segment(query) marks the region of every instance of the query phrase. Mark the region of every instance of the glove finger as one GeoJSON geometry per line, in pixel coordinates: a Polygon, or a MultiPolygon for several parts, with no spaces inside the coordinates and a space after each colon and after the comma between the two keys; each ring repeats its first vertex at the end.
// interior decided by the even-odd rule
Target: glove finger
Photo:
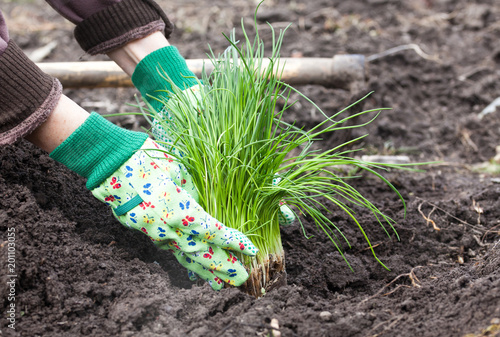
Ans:
{"type": "Polygon", "coordinates": [[[211,286],[213,290],[217,291],[221,290],[224,286],[224,283],[222,279],[218,277],[210,270],[203,268],[199,272],[198,270],[197,274],[200,278],[204,280],[211,286]]]}
{"type": "Polygon", "coordinates": [[[279,220],[279,224],[282,226],[287,226],[293,224],[296,219],[295,213],[284,203],[280,205],[280,211],[278,216],[279,220]]]}
{"type": "Polygon", "coordinates": [[[201,251],[207,251],[209,243],[207,242],[201,241],[194,236],[189,234],[184,233],[179,230],[175,230],[175,236],[170,238],[170,240],[158,240],[155,244],[158,248],[166,250],[173,249],[179,250],[187,253],[191,253],[201,251]]]}
{"type": "Polygon", "coordinates": [[[204,241],[231,250],[240,252],[245,255],[254,256],[257,254],[258,250],[248,238],[238,230],[227,227],[212,217],[201,208],[196,201],[189,197],[185,190],[178,188],[177,192],[177,196],[184,195],[184,199],[179,202],[179,207],[169,213],[167,223],[173,225],[178,224],[178,230],[191,235],[198,237],[199,241],[204,241]]]}
{"type": "Polygon", "coordinates": [[[188,270],[188,275],[191,280],[196,280],[198,277],[206,281],[212,288],[212,289],[217,291],[223,288],[223,281],[218,277],[214,274],[214,272],[205,268],[190,258],[189,254],[186,254],[180,251],[174,251],[174,255],[177,259],[180,264],[188,270]]]}
{"type": "Polygon", "coordinates": [[[244,234],[237,230],[226,226],[204,212],[205,216],[201,218],[195,218],[194,216],[186,221],[194,220],[179,230],[194,234],[199,240],[207,242],[213,245],[221,247],[228,250],[236,251],[249,256],[254,256],[257,254],[258,250],[248,238],[244,234]]]}
{"type": "Polygon", "coordinates": [[[212,244],[228,250],[239,252],[246,255],[250,256],[254,256],[257,254],[258,250],[248,237],[239,231],[235,229],[227,227],[219,223],[216,230],[211,231],[209,230],[205,231],[204,238],[207,241],[212,244]]]}
{"type": "Polygon", "coordinates": [[[186,253],[185,255],[188,259],[197,263],[202,267],[211,271],[221,279],[230,284],[238,286],[244,283],[248,278],[248,273],[245,268],[237,258],[230,253],[216,246],[209,246],[208,250],[204,252],[186,253]]]}
{"type": "MultiPolygon", "coordinates": [[[[296,218],[295,214],[285,203],[285,201],[281,201],[280,204],[280,211],[278,216],[279,218],[279,224],[282,226],[292,225],[296,218]]],[[[275,176],[273,179],[272,183],[273,185],[277,185],[281,182],[282,178],[277,175],[279,174],[275,174],[275,176]]]]}
{"type": "Polygon", "coordinates": [[[188,270],[188,278],[192,281],[197,281],[198,279],[198,278],[197,274],[190,270],[188,270]]]}

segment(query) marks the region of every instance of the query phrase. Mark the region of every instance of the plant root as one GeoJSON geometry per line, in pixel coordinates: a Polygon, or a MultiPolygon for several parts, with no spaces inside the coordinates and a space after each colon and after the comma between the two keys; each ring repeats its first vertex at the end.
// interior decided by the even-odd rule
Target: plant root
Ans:
{"type": "MultiPolygon", "coordinates": [[[[485,229],[480,227],[481,226],[473,225],[465,221],[454,216],[450,213],[434,204],[426,200],[419,197],[415,198],[422,201],[422,203],[419,207],[419,211],[420,211],[420,207],[425,203],[429,204],[429,205],[438,210],[442,212],[448,216],[458,221],[463,224],[468,226],[480,232],[481,234],[484,233],[485,229]]],[[[422,212],[421,213],[423,216],[422,212]]],[[[425,215],[424,218],[425,220],[425,215]]]]}
{"type": "Polygon", "coordinates": [[[433,226],[433,227],[436,231],[440,231],[440,229],[432,219],[430,219],[430,215],[436,210],[436,207],[433,207],[433,208],[426,217],[421,209],[421,207],[424,203],[423,201],[420,205],[419,203],[418,210],[419,212],[426,221],[427,222],[427,226],[430,222],[433,226]]]}
{"type": "Polygon", "coordinates": [[[419,279],[416,276],[414,272],[415,269],[425,267],[423,266],[416,266],[411,269],[410,272],[402,274],[399,275],[390,282],[383,287],[373,295],[365,299],[358,304],[360,304],[364,303],[368,301],[381,295],[383,296],[387,296],[393,293],[399,289],[404,287],[405,288],[419,288],[421,287],[420,283],[421,283],[419,279]],[[407,277],[410,279],[411,283],[412,286],[404,285],[398,285],[392,290],[386,293],[383,293],[387,287],[388,287],[402,277],[407,277]]]}
{"type": "Polygon", "coordinates": [[[270,325],[272,328],[271,333],[273,337],[281,337],[281,333],[279,329],[279,323],[277,319],[275,318],[274,317],[271,321],[270,325]]]}
{"type": "Polygon", "coordinates": [[[389,325],[384,327],[384,329],[380,332],[376,334],[372,335],[369,336],[372,337],[377,337],[388,331],[394,327],[403,317],[403,315],[399,315],[388,320],[380,323],[371,330],[375,330],[379,327],[383,325],[385,325],[390,321],[392,321],[389,325]]]}
{"type": "Polygon", "coordinates": [[[268,259],[262,263],[254,263],[248,279],[240,288],[244,292],[257,298],[274,289],[287,285],[287,276],[285,266],[284,251],[281,255],[269,255],[268,259]]]}

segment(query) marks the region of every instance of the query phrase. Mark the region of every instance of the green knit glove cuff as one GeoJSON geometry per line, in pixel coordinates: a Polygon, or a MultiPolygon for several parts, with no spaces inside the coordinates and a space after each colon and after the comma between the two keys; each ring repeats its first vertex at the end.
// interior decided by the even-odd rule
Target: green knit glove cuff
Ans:
{"type": "Polygon", "coordinates": [[[92,112],[82,125],[76,130],[60,145],[52,152],[50,153],[50,157],[66,166],[73,171],[88,179],[86,186],[90,190],[96,188],[134,154],[137,149],[139,149],[148,137],[145,133],[130,131],[119,127],[110,122],[95,112],[92,112]]]}
{"type": "Polygon", "coordinates": [[[135,87],[140,91],[142,95],[153,107],[158,113],[163,107],[164,104],[154,99],[155,98],[165,101],[169,99],[169,95],[173,92],[171,83],[167,79],[169,77],[173,84],[183,90],[198,84],[199,82],[194,73],[189,70],[185,60],[180,54],[177,48],[173,46],[168,46],[152,52],[148,55],[137,65],[132,77],[132,81],[135,87]]]}

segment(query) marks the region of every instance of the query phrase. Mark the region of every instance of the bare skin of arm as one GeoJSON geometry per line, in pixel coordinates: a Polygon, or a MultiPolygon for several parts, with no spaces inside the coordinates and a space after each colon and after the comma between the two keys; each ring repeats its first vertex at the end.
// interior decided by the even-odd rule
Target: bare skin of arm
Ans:
{"type": "MultiPolygon", "coordinates": [[[[35,145],[50,153],[56,148],[83,123],[90,114],[65,95],[61,95],[60,100],[45,122],[25,138],[35,145]]],[[[122,47],[106,54],[125,71],[131,77],[138,63],[149,54],[154,51],[169,45],[168,41],[163,34],[159,32],[154,33],[141,39],[133,41],[122,47]]]]}

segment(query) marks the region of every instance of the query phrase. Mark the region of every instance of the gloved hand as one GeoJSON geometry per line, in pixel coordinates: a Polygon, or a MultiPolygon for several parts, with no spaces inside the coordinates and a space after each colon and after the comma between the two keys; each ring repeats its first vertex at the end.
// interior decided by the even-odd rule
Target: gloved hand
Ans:
{"type": "Polygon", "coordinates": [[[226,251],[233,249],[252,256],[257,251],[250,241],[239,231],[227,228],[204,212],[196,201],[197,195],[189,175],[173,158],[165,158],[164,152],[144,133],[130,131],[119,127],[106,120],[97,113],[92,113],[66,140],[50,153],[51,157],[87,179],[87,187],[98,199],[111,205],[114,213],[123,224],[142,231],[151,237],[160,248],[173,250],[178,260],[190,270],[198,274],[210,283],[214,289],[221,289],[223,280],[238,286],[247,279],[246,269],[226,251]]]}
{"type": "Polygon", "coordinates": [[[111,206],[114,214],[121,223],[127,226],[144,232],[161,249],[171,250],[181,264],[193,273],[204,279],[216,290],[221,289],[224,282],[238,287],[249,278],[244,266],[228,251],[236,251],[253,257],[258,251],[247,237],[237,230],[226,227],[208,214],[199,206],[196,191],[187,170],[172,157],[168,156],[156,142],[147,139],[141,148],[125,163],[98,187],[91,191],[95,197],[111,206]]]}

